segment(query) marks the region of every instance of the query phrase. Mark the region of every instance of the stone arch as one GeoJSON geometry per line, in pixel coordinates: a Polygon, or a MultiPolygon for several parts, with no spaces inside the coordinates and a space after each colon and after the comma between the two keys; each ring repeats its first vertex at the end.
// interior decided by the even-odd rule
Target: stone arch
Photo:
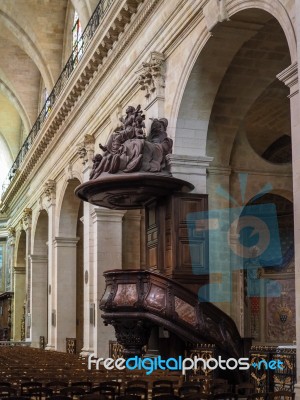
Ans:
{"type": "Polygon", "coordinates": [[[277,9],[272,2],[272,9],[266,0],[248,1],[237,1],[231,3],[228,13],[231,20],[217,23],[212,30],[213,36],[207,30],[199,38],[188,58],[179,81],[171,112],[171,126],[176,126],[174,146],[174,153],[186,155],[206,155],[206,147],[208,126],[215,98],[220,85],[226,71],[237,51],[262,27],[253,23],[250,30],[247,24],[243,25],[234,20],[237,14],[246,10],[255,10],[275,18],[283,31],[288,44],[290,57],[293,61],[296,57],[296,45],[294,28],[287,12],[279,1],[277,9]],[[193,110],[193,104],[204,104],[201,109],[193,110]],[[217,62],[219,67],[214,67],[217,62]],[[226,40],[226,46],[223,45],[226,40]]]}
{"type": "Polygon", "coordinates": [[[279,309],[282,302],[295,313],[295,266],[294,243],[294,223],[293,202],[288,198],[290,193],[273,190],[260,197],[251,199],[244,208],[240,216],[237,231],[240,242],[244,245],[248,240],[247,248],[252,251],[250,258],[245,256],[243,260],[244,286],[244,302],[245,334],[254,338],[255,341],[269,344],[290,343],[295,340],[296,332],[296,324],[293,318],[288,318],[284,327],[281,320],[274,322],[274,316],[271,311],[274,305],[279,309]],[[250,235],[244,230],[255,227],[255,221],[247,227],[241,223],[244,217],[248,218],[252,215],[264,222],[258,229],[257,237],[250,235]],[[264,235],[267,243],[263,247],[263,240],[260,240],[264,235]],[[261,320],[266,321],[262,325],[261,320]],[[265,235],[266,231],[270,235],[265,235]],[[288,330],[282,329],[288,327],[288,330]]]}
{"type": "Polygon", "coordinates": [[[0,133],[0,148],[1,160],[0,164],[1,168],[0,173],[0,189],[2,190],[7,187],[5,186],[8,184],[7,177],[10,168],[13,162],[13,158],[7,142],[1,132],[0,133]]]}
{"type": "Polygon", "coordinates": [[[31,291],[30,295],[31,313],[31,341],[33,347],[39,347],[40,336],[44,337],[46,344],[48,337],[48,283],[49,279],[48,268],[48,243],[49,227],[48,214],[45,210],[41,210],[37,216],[37,217],[33,233],[32,254],[30,256],[30,268],[31,266],[30,283],[31,291]]]}
{"type": "Polygon", "coordinates": [[[83,242],[83,224],[81,219],[83,215],[83,204],[74,194],[74,190],[81,182],[76,178],[68,180],[63,189],[63,194],[59,204],[59,210],[58,235],[55,240],[56,258],[56,269],[57,281],[55,282],[56,298],[56,342],[55,346],[57,350],[64,350],[66,345],[65,338],[76,338],[78,352],[83,346],[83,242]]]}
{"type": "Polygon", "coordinates": [[[78,213],[80,204],[80,200],[74,195],[74,190],[80,183],[79,179],[75,178],[66,182],[62,191],[62,196],[58,205],[59,215],[58,236],[71,237],[76,237],[76,229],[78,213]]]}
{"type": "Polygon", "coordinates": [[[20,100],[11,87],[5,82],[1,79],[0,80],[0,91],[2,91],[5,96],[9,99],[18,112],[21,118],[26,132],[29,133],[31,127],[31,123],[28,115],[25,108],[20,100]]]}
{"type": "Polygon", "coordinates": [[[26,289],[26,234],[24,230],[21,230],[17,235],[16,242],[15,265],[13,273],[14,273],[14,302],[13,325],[13,340],[18,341],[25,340],[25,322],[24,320],[25,316],[24,312],[26,289]]]}
{"type": "Polygon", "coordinates": [[[233,0],[228,6],[227,11],[229,18],[233,15],[241,11],[248,9],[259,9],[263,10],[267,12],[275,18],[279,23],[285,35],[289,48],[290,55],[292,63],[297,60],[297,46],[296,35],[292,20],[289,15],[287,10],[280,0],[275,0],[271,2],[271,3],[267,0],[233,0]]]}
{"type": "MultiPolygon", "coordinates": [[[[250,173],[254,176],[261,172],[262,181],[269,176],[274,178],[280,167],[275,167],[263,160],[257,165],[252,162],[249,169],[235,158],[233,163],[232,152],[235,147],[240,144],[238,135],[243,127],[244,118],[251,106],[276,79],[276,75],[289,66],[291,62],[290,53],[284,31],[276,18],[265,10],[249,7],[230,15],[230,21],[216,22],[212,30],[213,36],[206,41],[205,46],[199,41],[198,45],[204,47],[193,65],[183,94],[178,114],[174,147],[176,153],[197,158],[213,157],[206,181],[209,203],[209,210],[219,214],[222,221],[219,229],[210,229],[209,234],[210,293],[218,293],[217,297],[211,299],[224,311],[233,317],[242,335],[244,331],[243,319],[240,314],[244,306],[241,298],[242,282],[239,266],[232,252],[232,247],[238,246],[236,231],[231,228],[232,216],[238,217],[245,202],[238,201],[233,204],[231,200],[237,193],[232,191],[236,186],[238,172],[250,173]],[[273,52],[273,38],[280,47],[279,53],[273,52]],[[213,285],[220,277],[220,282],[213,285]],[[256,172],[254,166],[261,170],[256,172]]],[[[244,160],[248,148],[240,146],[239,161],[244,160]]],[[[284,173],[290,181],[290,165],[285,167],[284,173]]]]}
{"type": "Polygon", "coordinates": [[[33,231],[33,254],[46,256],[47,254],[48,231],[48,214],[46,210],[41,210],[37,216],[36,222],[33,231]]]}
{"type": "Polygon", "coordinates": [[[40,51],[33,41],[20,25],[8,15],[0,9],[0,21],[2,21],[7,28],[8,28],[21,44],[24,50],[35,63],[39,70],[43,78],[46,87],[49,93],[51,91],[54,85],[54,80],[50,70],[49,69],[46,62],[43,57],[40,51]]]}

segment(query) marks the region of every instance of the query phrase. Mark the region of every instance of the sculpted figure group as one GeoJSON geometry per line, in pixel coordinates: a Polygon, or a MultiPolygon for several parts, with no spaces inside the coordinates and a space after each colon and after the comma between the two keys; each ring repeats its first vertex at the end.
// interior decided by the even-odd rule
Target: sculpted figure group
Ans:
{"type": "Polygon", "coordinates": [[[127,173],[140,171],[157,173],[162,172],[166,172],[165,156],[171,152],[173,143],[172,139],[168,138],[166,131],[168,123],[167,119],[163,118],[153,120],[148,137],[146,134],[145,123],[144,124],[145,117],[139,104],[139,107],[128,106],[125,117],[120,118],[121,126],[115,129],[109,138],[108,143],[104,146],[100,144],[100,149],[103,150],[103,154],[96,154],[93,159],[93,167],[90,175],[90,179],[96,179],[103,173],[108,173],[112,174],[119,173],[127,173]]]}

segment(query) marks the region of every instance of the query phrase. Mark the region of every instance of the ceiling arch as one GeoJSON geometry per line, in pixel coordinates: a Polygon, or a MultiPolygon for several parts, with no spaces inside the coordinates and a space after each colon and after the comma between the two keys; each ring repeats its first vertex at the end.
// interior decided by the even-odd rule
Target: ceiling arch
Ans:
{"type": "Polygon", "coordinates": [[[12,33],[21,45],[24,50],[35,63],[39,70],[43,78],[46,87],[49,92],[54,84],[54,80],[46,62],[43,58],[41,53],[38,48],[24,29],[17,24],[11,17],[1,10],[0,11],[0,20],[12,33]]]}
{"type": "MultiPolygon", "coordinates": [[[[22,120],[24,127],[25,132],[29,133],[31,126],[30,120],[27,113],[25,108],[20,100],[11,88],[0,78],[0,90],[11,102],[18,112],[22,120]]],[[[2,75],[0,70],[0,76],[2,75]]]]}

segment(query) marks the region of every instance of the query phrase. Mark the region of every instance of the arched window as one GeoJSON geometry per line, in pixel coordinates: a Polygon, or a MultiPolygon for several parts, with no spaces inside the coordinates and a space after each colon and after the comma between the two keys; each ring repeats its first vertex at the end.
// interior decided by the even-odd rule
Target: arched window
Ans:
{"type": "Polygon", "coordinates": [[[75,11],[73,24],[72,31],[72,47],[73,61],[74,65],[76,65],[80,59],[83,53],[83,41],[81,37],[82,33],[82,30],[79,18],[77,12],[75,11]]]}

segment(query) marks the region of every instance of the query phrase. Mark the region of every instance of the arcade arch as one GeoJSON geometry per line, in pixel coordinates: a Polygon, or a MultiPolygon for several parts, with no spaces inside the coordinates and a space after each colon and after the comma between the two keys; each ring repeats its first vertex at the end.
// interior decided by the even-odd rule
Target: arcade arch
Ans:
{"type": "Polygon", "coordinates": [[[59,212],[59,220],[58,235],[55,240],[56,258],[57,263],[55,281],[55,293],[54,307],[56,311],[56,338],[57,342],[54,347],[58,350],[65,350],[66,346],[66,338],[76,338],[78,353],[83,345],[83,262],[83,224],[81,220],[83,213],[83,207],[82,203],[78,198],[74,196],[74,190],[81,182],[77,179],[73,179],[68,181],[63,195],[59,212]]]}
{"type": "Polygon", "coordinates": [[[242,335],[249,329],[244,326],[244,300],[241,295],[244,287],[243,266],[231,270],[232,250],[239,240],[238,235],[230,230],[230,216],[234,207],[239,215],[248,200],[260,191],[268,193],[275,187],[279,190],[292,191],[291,142],[290,104],[288,98],[288,89],[275,77],[290,65],[295,56],[293,29],[285,36],[289,22],[287,15],[280,13],[274,17],[264,1],[255,2],[257,8],[246,8],[245,2],[236,1],[234,7],[229,8],[230,20],[219,23],[212,29],[213,36],[208,40],[194,64],[188,79],[179,108],[174,147],[177,154],[199,157],[213,157],[206,182],[210,210],[218,210],[227,220],[223,227],[229,229],[226,238],[227,245],[222,248],[225,253],[217,254],[218,244],[210,241],[210,283],[214,283],[226,293],[225,299],[216,301],[217,305],[234,318],[242,335]]]}

